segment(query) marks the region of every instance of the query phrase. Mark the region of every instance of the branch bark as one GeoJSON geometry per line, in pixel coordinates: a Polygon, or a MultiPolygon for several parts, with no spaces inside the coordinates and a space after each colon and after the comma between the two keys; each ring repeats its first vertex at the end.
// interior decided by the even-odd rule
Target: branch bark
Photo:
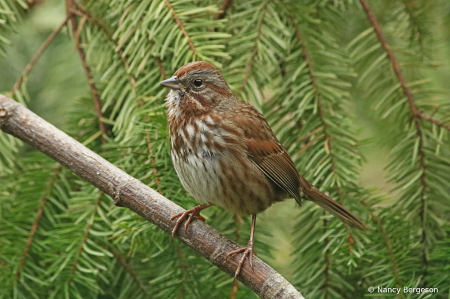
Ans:
{"type": "MultiPolygon", "coordinates": [[[[170,217],[184,210],[154,190],[127,174],[35,114],[22,105],[0,94],[0,129],[5,132],[20,139],[29,144],[63,165],[80,177],[93,185],[112,198],[116,206],[128,208],[166,232],[171,233],[174,223],[170,217]]],[[[209,260],[221,270],[233,276],[240,258],[238,255],[225,259],[227,253],[238,248],[238,244],[230,240],[208,225],[195,219],[186,230],[182,229],[178,231],[176,237],[184,243],[209,260]]],[[[245,264],[238,279],[262,298],[304,298],[287,280],[257,257],[253,260],[253,268],[245,264]]]]}

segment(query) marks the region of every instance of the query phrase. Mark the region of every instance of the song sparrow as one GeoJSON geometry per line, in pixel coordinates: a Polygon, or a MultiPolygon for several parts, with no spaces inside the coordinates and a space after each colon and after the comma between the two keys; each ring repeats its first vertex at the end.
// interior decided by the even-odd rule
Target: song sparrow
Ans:
{"type": "Polygon", "coordinates": [[[364,223],[339,204],[317,189],[297,172],[296,168],[285,148],[280,144],[264,117],[252,106],[236,97],[232,92],[219,70],[206,61],[188,63],[176,71],[173,77],[159,83],[171,89],[166,99],[167,113],[170,133],[172,161],[183,186],[195,199],[203,204],[176,215],[172,219],[178,218],[171,235],[174,235],[182,221],[188,216],[185,227],[196,217],[205,220],[200,215],[200,211],[212,205],[217,205],[242,216],[252,215],[252,222],[250,238],[247,247],[230,252],[227,256],[244,252],[234,276],[239,274],[247,255],[252,266],[254,228],[257,214],[265,210],[273,204],[293,197],[300,205],[302,199],[310,200],[333,214],[350,227],[362,230],[366,227],[364,223]]]}

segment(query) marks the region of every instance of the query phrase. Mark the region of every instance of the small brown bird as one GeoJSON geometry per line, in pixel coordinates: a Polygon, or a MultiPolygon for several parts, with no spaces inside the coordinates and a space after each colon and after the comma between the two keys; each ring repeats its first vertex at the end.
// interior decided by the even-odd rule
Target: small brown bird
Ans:
{"type": "Polygon", "coordinates": [[[245,216],[252,215],[252,222],[250,238],[247,247],[230,252],[227,256],[244,252],[234,276],[239,274],[247,255],[252,266],[254,229],[257,214],[265,210],[274,203],[293,197],[300,205],[302,199],[311,200],[340,219],[345,224],[353,228],[364,230],[365,224],[346,209],[316,188],[299,174],[287,151],[279,142],[264,117],[252,106],[236,97],[232,92],[219,70],[207,62],[200,61],[187,64],[177,70],[172,78],[159,83],[171,89],[166,99],[167,113],[170,132],[172,161],[182,184],[195,199],[203,204],[172,217],[178,219],[171,234],[174,235],[182,221],[187,217],[186,228],[194,217],[204,220],[200,215],[200,211],[212,205],[217,205],[239,215],[245,216]]]}

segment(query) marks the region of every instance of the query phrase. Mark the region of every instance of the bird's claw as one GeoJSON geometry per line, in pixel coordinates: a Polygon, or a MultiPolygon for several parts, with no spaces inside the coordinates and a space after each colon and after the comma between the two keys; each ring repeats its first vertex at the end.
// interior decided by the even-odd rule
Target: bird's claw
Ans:
{"type": "Polygon", "coordinates": [[[194,217],[204,222],[205,222],[205,218],[204,217],[200,215],[200,211],[212,205],[200,205],[185,211],[177,214],[171,217],[171,221],[177,218],[179,218],[176,222],[174,227],[172,231],[172,237],[175,237],[174,236],[182,222],[187,216],[189,216],[184,226],[186,230],[193,219],[194,217]]]}
{"type": "Polygon", "coordinates": [[[249,260],[250,267],[252,268],[253,266],[253,255],[257,255],[255,251],[253,249],[253,244],[249,244],[244,248],[240,248],[236,250],[234,250],[228,253],[225,258],[227,260],[230,256],[243,252],[243,255],[238,264],[234,277],[235,281],[241,270],[245,262],[246,257],[248,256],[249,260]]]}

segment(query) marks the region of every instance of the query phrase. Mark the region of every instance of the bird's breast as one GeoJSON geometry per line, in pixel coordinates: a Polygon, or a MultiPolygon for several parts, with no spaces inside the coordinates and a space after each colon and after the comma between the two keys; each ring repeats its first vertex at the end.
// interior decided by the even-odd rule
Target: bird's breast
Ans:
{"type": "Polygon", "coordinates": [[[198,201],[204,203],[213,203],[237,214],[244,215],[253,215],[265,210],[273,203],[282,199],[273,185],[256,165],[248,158],[242,138],[236,137],[236,133],[227,131],[225,127],[218,126],[212,117],[206,117],[193,121],[181,120],[175,125],[171,124],[170,131],[172,150],[172,160],[183,187],[198,201]]]}

